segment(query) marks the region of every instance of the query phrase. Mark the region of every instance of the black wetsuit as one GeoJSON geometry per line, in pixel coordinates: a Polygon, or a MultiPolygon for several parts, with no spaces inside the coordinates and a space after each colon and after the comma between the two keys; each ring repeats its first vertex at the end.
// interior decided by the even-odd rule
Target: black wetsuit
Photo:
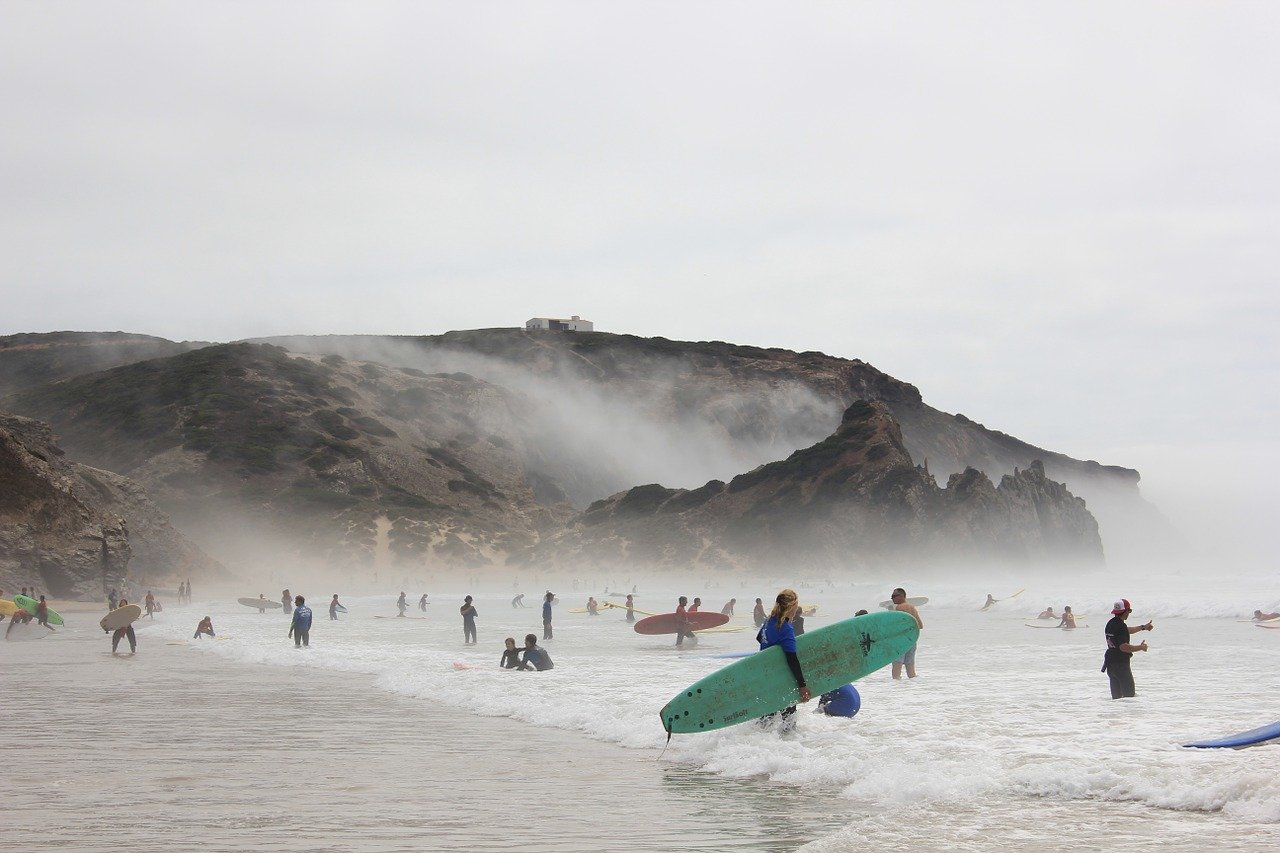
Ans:
{"type": "Polygon", "coordinates": [[[521,664],[521,650],[517,648],[515,649],[504,649],[500,663],[501,668],[520,668],[521,664]]]}
{"type": "Polygon", "coordinates": [[[1115,616],[1106,624],[1105,633],[1107,646],[1102,671],[1108,673],[1109,680],[1112,699],[1135,697],[1137,692],[1131,668],[1132,653],[1123,651],[1120,647],[1130,642],[1130,632],[1124,620],[1119,616],[1115,616]]]}
{"type": "Polygon", "coordinates": [[[464,626],[464,644],[476,644],[476,632],[475,619],[478,614],[474,605],[468,604],[463,606],[460,610],[463,617],[464,626]]]}
{"type": "Polygon", "coordinates": [[[540,647],[536,646],[532,648],[525,648],[523,651],[524,655],[523,660],[523,668],[528,669],[532,668],[538,671],[543,671],[553,669],[554,665],[548,653],[540,647]]]}
{"type": "Polygon", "coordinates": [[[127,638],[130,645],[131,652],[136,652],[136,648],[137,642],[135,633],[132,624],[124,628],[115,630],[112,636],[112,652],[115,653],[119,644],[121,639],[127,638]]]}

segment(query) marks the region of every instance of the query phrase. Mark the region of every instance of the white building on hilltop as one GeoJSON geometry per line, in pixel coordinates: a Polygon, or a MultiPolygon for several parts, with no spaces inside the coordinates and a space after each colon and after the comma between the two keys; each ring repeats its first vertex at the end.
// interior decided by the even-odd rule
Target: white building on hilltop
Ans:
{"type": "Polygon", "coordinates": [[[577,314],[568,319],[536,317],[528,320],[525,325],[526,330],[573,331],[593,331],[593,325],[591,321],[581,319],[577,314]]]}

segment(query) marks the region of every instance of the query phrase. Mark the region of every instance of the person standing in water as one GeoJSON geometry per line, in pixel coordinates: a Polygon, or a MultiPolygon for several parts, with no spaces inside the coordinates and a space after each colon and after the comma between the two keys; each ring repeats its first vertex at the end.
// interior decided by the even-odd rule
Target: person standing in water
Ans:
{"type": "Polygon", "coordinates": [[[517,669],[521,668],[520,651],[517,647],[514,638],[509,637],[504,640],[505,646],[500,662],[500,667],[506,669],[517,669]]]}
{"type": "Polygon", "coordinates": [[[149,618],[154,619],[153,613],[156,608],[156,603],[152,593],[149,589],[144,598],[144,605],[145,613],[149,618]]]}
{"type": "Polygon", "coordinates": [[[55,630],[48,622],[48,606],[44,595],[40,595],[38,604],[36,606],[36,612],[37,624],[41,625],[51,631],[55,630]]]}
{"type": "Polygon", "coordinates": [[[116,589],[112,588],[107,595],[107,599],[109,606],[109,610],[113,610],[117,609],[117,602],[118,594],[116,589]]]}
{"type": "Polygon", "coordinates": [[[330,619],[334,621],[338,620],[338,609],[340,605],[338,594],[334,594],[329,604],[329,611],[330,619]]]}
{"type": "Polygon", "coordinates": [[[724,606],[721,611],[722,614],[730,617],[734,616],[734,609],[736,602],[736,598],[731,598],[724,606]]]}
{"type": "Polygon", "coordinates": [[[684,640],[687,636],[695,646],[697,643],[697,638],[692,629],[691,621],[688,618],[686,609],[688,601],[687,597],[681,595],[678,600],[678,605],[675,612],[677,632],[676,647],[681,648],[684,640]]]}
{"type": "Polygon", "coordinates": [[[292,612],[293,606],[290,590],[286,589],[282,591],[281,605],[286,616],[292,612]]]}
{"type": "Polygon", "coordinates": [[[197,639],[206,634],[211,637],[216,637],[210,616],[206,616],[201,620],[196,629],[193,639],[197,639]]]}
{"type": "MultiPolygon", "coordinates": [[[[892,664],[892,679],[900,680],[903,667],[905,666],[908,679],[916,678],[915,660],[918,641],[892,664]]],[[[907,597],[904,588],[895,588],[890,596],[895,610],[908,613],[915,621],[919,629],[923,630],[923,622],[916,607],[907,602],[907,597]]]]}
{"type": "Polygon", "coordinates": [[[547,591],[544,600],[542,608],[543,632],[543,639],[548,640],[553,638],[552,618],[552,603],[554,597],[552,591],[547,591]]]}
{"type": "Polygon", "coordinates": [[[753,612],[753,619],[755,627],[758,629],[763,625],[766,619],[766,615],[761,598],[755,599],[755,606],[753,612]]]}
{"type": "Polygon", "coordinates": [[[463,619],[464,639],[464,644],[468,645],[476,644],[476,630],[475,619],[478,614],[476,609],[472,603],[473,599],[471,595],[467,595],[464,599],[464,603],[460,608],[460,613],[463,619]]]}
{"type": "Polygon", "coordinates": [[[1136,645],[1129,642],[1131,633],[1141,631],[1153,631],[1153,622],[1131,628],[1125,623],[1132,611],[1130,603],[1127,599],[1119,599],[1113,606],[1113,617],[1107,624],[1105,628],[1106,649],[1102,671],[1108,674],[1112,699],[1136,697],[1136,688],[1131,669],[1131,659],[1134,652],[1145,652],[1149,650],[1146,641],[1136,645]]]}
{"type": "Polygon", "coordinates": [[[420,598],[418,605],[421,612],[425,613],[427,604],[427,595],[425,592],[420,598]]]}
{"type": "Polygon", "coordinates": [[[626,621],[631,623],[635,622],[634,601],[634,595],[629,593],[626,597],[626,621]]]}
{"type": "Polygon", "coordinates": [[[692,604],[688,609],[689,613],[699,612],[701,607],[701,601],[700,597],[695,597],[692,604]]]}
{"type": "Polygon", "coordinates": [[[292,610],[292,619],[289,634],[295,641],[295,648],[305,646],[309,648],[309,632],[312,625],[312,610],[305,605],[305,598],[301,595],[297,595],[293,602],[295,606],[292,610]]]}
{"type": "Polygon", "coordinates": [[[588,614],[593,616],[598,614],[598,604],[596,600],[593,596],[589,596],[586,609],[588,614]]]}
{"type": "MultiPolygon", "coordinates": [[[[792,621],[798,611],[798,597],[795,591],[788,588],[778,593],[774,607],[757,634],[756,639],[762,650],[775,646],[781,646],[788,666],[798,686],[800,702],[808,702],[812,698],[797,653],[796,638],[792,621]]],[[[770,714],[760,719],[765,724],[771,723],[777,716],[781,716],[782,724],[781,731],[787,731],[794,727],[794,722],[790,718],[796,713],[796,706],[792,705],[776,715],[770,714]]]]}
{"type": "MultiPolygon", "coordinates": [[[[112,633],[112,654],[116,654],[118,646],[121,640],[127,638],[130,646],[130,654],[136,653],[137,641],[135,632],[131,623],[123,628],[117,629],[113,633],[108,629],[104,629],[104,633],[112,633]]],[[[125,607],[129,602],[124,598],[120,598],[118,602],[119,607],[125,607]]]]}
{"type": "Polygon", "coordinates": [[[405,617],[407,607],[406,594],[403,590],[399,595],[396,605],[398,609],[398,617],[402,618],[405,617]]]}

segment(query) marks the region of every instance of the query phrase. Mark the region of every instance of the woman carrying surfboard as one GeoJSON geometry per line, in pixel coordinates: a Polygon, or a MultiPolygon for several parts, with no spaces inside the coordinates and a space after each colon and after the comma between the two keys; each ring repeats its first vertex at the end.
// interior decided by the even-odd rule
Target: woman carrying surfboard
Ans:
{"type": "MultiPolygon", "coordinates": [[[[775,605],[756,636],[761,651],[774,646],[781,646],[788,666],[796,680],[799,689],[801,702],[808,702],[812,697],[805,680],[797,652],[796,639],[793,622],[798,606],[798,594],[789,588],[781,591],[777,596],[775,605]]],[[[783,731],[788,730],[795,725],[790,719],[797,709],[793,704],[780,712],[783,731]]],[[[771,723],[776,715],[771,714],[761,718],[762,725],[771,723]]]]}

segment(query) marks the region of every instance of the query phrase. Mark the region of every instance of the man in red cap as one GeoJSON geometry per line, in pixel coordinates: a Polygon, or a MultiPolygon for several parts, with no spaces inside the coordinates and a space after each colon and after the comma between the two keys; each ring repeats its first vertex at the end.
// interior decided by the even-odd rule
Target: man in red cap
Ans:
{"type": "Polygon", "coordinates": [[[1148,650],[1146,641],[1136,645],[1129,643],[1131,632],[1153,630],[1152,622],[1130,629],[1125,621],[1132,611],[1130,603],[1127,599],[1119,599],[1112,607],[1113,618],[1106,624],[1105,633],[1107,646],[1102,671],[1108,673],[1112,699],[1135,697],[1136,691],[1130,660],[1134,652],[1148,650]]]}

